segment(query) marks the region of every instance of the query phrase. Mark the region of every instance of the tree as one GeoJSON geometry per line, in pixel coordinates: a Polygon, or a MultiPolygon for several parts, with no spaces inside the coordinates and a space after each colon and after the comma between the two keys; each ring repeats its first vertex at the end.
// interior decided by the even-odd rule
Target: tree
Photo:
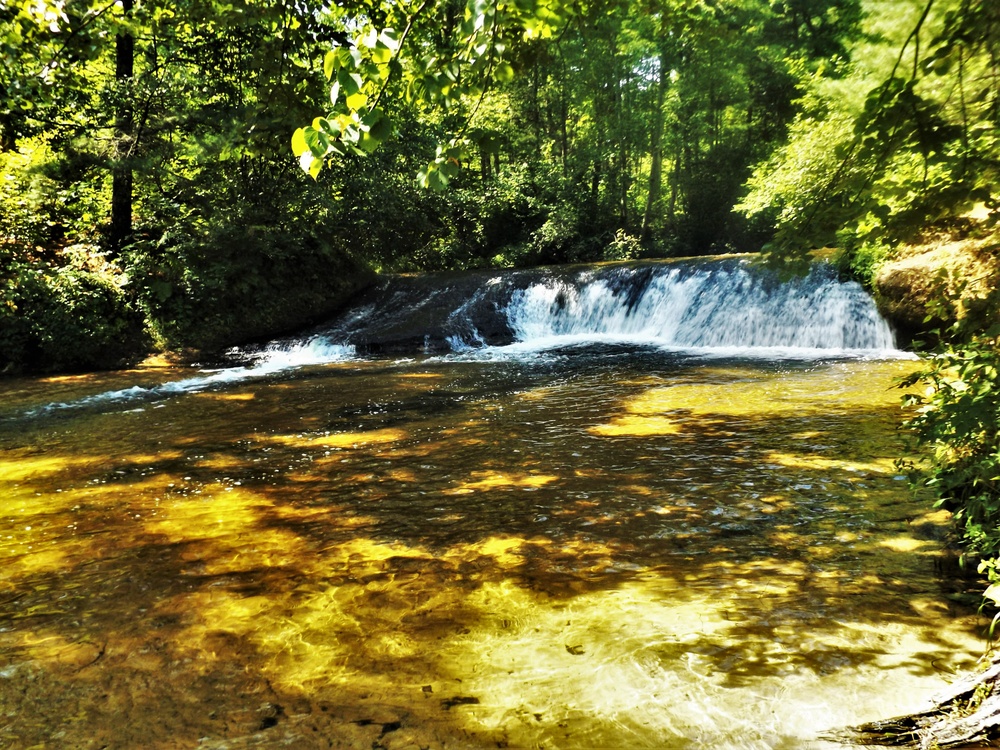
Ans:
{"type": "MultiPolygon", "coordinates": [[[[122,29],[115,37],[115,81],[118,102],[115,120],[115,140],[117,144],[117,158],[113,169],[109,244],[114,253],[119,253],[132,234],[133,180],[132,168],[129,162],[134,141],[134,115],[132,107],[132,89],[135,70],[135,41],[129,29],[122,29]]],[[[131,18],[134,7],[134,0],[122,0],[122,10],[126,20],[131,18]]]]}

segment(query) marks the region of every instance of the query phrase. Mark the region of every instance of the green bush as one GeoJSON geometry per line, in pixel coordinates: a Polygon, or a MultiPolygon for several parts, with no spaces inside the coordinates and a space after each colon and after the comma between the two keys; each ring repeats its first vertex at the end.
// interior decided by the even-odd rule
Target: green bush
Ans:
{"type": "Polygon", "coordinates": [[[0,372],[37,371],[71,371],[114,368],[133,363],[147,351],[148,344],[141,317],[130,303],[122,283],[124,279],[113,267],[89,268],[92,251],[80,249],[63,251],[64,265],[55,265],[16,255],[10,245],[0,255],[0,277],[4,281],[0,304],[0,372]]]}
{"type": "Polygon", "coordinates": [[[246,206],[237,206],[227,220],[205,221],[190,217],[173,228],[139,241],[127,248],[125,256],[135,283],[137,299],[158,345],[165,348],[188,347],[214,349],[281,334],[306,325],[342,306],[350,296],[372,280],[372,273],[332,240],[321,236],[321,225],[296,221],[288,213],[265,216],[246,206]]]}
{"type": "Polygon", "coordinates": [[[919,483],[931,489],[938,498],[937,505],[953,511],[969,555],[986,560],[1000,556],[1000,325],[983,333],[974,335],[960,345],[947,345],[926,361],[926,366],[902,382],[904,386],[925,385],[926,393],[906,395],[905,402],[917,412],[906,424],[929,451],[928,467],[912,473],[919,483]]]}

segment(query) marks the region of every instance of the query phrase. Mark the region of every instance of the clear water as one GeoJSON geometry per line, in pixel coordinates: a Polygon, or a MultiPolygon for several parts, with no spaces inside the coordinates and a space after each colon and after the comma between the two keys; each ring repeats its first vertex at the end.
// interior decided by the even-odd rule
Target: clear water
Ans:
{"type": "Polygon", "coordinates": [[[897,430],[899,394],[890,384],[913,365],[902,360],[714,358],[618,343],[579,349],[542,348],[394,361],[349,359],[220,379],[196,388],[176,387],[214,374],[167,367],[114,374],[0,381],[0,746],[90,748],[404,747],[459,748],[824,748],[824,730],[917,709],[983,652],[981,623],[935,573],[947,519],[911,495],[891,463],[902,451],[897,430]],[[143,393],[127,399],[104,398],[137,386],[143,393]]]}

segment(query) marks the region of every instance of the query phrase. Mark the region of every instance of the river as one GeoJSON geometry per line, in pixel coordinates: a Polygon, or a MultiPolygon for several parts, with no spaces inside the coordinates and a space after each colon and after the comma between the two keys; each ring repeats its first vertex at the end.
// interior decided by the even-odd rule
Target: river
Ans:
{"type": "Polygon", "coordinates": [[[918,709],[983,652],[982,622],[937,572],[948,517],[913,495],[892,462],[906,451],[898,431],[900,394],[892,380],[914,369],[859,291],[823,276],[792,295],[768,282],[727,298],[735,270],[710,283],[700,271],[681,273],[689,305],[659,271],[618,288],[599,280],[519,278],[500,305],[492,276],[456,304],[432,303],[444,328],[397,322],[429,295],[386,288],[318,333],[235,354],[243,359],[210,370],[149,363],[132,372],[0,380],[0,746],[75,748],[833,748],[824,731],[918,709]],[[455,316],[484,300],[507,315],[505,332],[455,316]],[[401,352],[404,328],[424,331],[419,351],[401,352]],[[819,318],[824,330],[786,341],[775,329],[804,330],[819,318]],[[395,323],[372,336],[378,311],[395,323]]]}

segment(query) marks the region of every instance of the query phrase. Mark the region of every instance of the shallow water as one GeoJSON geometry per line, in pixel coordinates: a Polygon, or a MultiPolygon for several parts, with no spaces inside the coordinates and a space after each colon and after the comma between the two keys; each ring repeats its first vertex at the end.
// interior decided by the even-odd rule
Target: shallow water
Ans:
{"type": "Polygon", "coordinates": [[[176,367],[81,377],[0,381],[0,745],[7,747],[128,748],[251,747],[824,748],[824,730],[917,709],[983,652],[982,622],[953,598],[934,572],[947,519],[911,494],[897,473],[899,392],[890,386],[911,362],[709,360],[622,348],[520,361],[347,361],[212,384],[199,392],[173,393],[153,386],[196,375],[176,367]],[[137,384],[147,391],[127,402],[92,400],[72,409],[41,409],[137,384]]]}

